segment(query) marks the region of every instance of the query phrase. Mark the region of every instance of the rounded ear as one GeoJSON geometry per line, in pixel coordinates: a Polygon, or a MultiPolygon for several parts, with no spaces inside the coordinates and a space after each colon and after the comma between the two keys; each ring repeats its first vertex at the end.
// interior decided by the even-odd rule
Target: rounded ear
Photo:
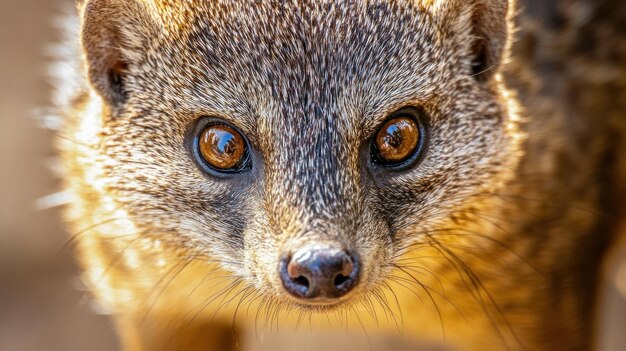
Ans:
{"type": "Polygon", "coordinates": [[[81,36],[90,83],[112,109],[118,108],[125,103],[127,96],[127,75],[132,65],[141,61],[149,45],[150,34],[155,35],[159,29],[156,21],[145,1],[129,0],[89,0],[82,6],[82,21],[81,36]]]}
{"type": "Polygon", "coordinates": [[[435,0],[433,5],[438,18],[444,21],[445,26],[450,27],[457,47],[468,60],[473,77],[480,81],[487,81],[497,72],[501,62],[508,48],[510,29],[512,25],[510,1],[504,0],[435,0]]]}

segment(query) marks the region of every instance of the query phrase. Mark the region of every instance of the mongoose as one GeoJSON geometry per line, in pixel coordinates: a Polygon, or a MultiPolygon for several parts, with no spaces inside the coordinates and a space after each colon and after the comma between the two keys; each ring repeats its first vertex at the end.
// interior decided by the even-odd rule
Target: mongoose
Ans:
{"type": "Polygon", "coordinates": [[[585,350],[591,346],[594,283],[602,253],[609,241],[609,229],[602,231],[602,194],[595,162],[605,154],[587,151],[579,163],[565,161],[571,149],[586,146],[568,130],[520,107],[517,91],[508,88],[504,78],[516,5],[506,0],[329,1],[90,0],[79,2],[78,50],[64,59],[72,74],[65,78],[63,127],[58,138],[65,187],[72,198],[66,212],[87,282],[101,305],[113,314],[126,351],[253,349],[259,334],[301,328],[316,332],[352,329],[357,334],[394,333],[413,340],[434,340],[445,348],[464,350],[585,350]],[[533,127],[539,122],[555,127],[546,133],[533,127]]]}

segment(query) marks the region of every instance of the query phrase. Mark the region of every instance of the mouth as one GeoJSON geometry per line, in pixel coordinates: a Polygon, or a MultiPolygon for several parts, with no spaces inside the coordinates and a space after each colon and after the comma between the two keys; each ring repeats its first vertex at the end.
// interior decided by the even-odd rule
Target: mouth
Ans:
{"type": "Polygon", "coordinates": [[[353,300],[352,298],[330,299],[317,298],[304,301],[289,297],[288,299],[291,304],[296,307],[300,309],[305,311],[322,312],[328,312],[340,309],[340,308],[349,304],[353,300]]]}

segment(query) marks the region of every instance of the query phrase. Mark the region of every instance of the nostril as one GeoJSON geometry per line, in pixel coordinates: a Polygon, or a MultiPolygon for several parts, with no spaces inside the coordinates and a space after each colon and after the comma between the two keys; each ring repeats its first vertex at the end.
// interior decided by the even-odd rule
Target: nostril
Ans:
{"type": "Polygon", "coordinates": [[[339,287],[350,279],[349,276],[347,276],[343,274],[340,274],[336,276],[334,282],[335,287],[339,288],[339,287]]]}
{"type": "Polygon", "coordinates": [[[307,278],[303,276],[299,276],[297,277],[292,279],[295,284],[308,288],[309,288],[309,282],[307,278]]]}

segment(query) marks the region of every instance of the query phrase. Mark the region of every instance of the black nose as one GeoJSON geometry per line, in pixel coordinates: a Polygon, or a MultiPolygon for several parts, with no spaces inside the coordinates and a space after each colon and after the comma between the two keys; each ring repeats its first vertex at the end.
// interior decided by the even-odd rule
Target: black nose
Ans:
{"type": "Polygon", "coordinates": [[[314,299],[323,300],[339,298],[347,293],[356,285],[359,275],[359,261],[355,255],[339,249],[310,247],[297,250],[293,256],[284,258],[281,263],[280,273],[284,288],[292,295],[299,299],[314,299]]]}

